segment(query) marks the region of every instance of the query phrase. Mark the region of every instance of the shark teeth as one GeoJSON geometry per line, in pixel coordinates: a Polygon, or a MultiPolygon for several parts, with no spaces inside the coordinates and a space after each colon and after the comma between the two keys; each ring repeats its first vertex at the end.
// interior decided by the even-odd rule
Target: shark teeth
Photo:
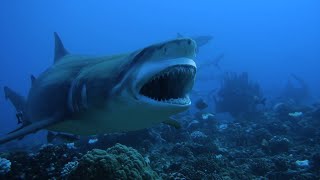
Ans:
{"type": "Polygon", "coordinates": [[[177,67],[171,68],[162,72],[161,72],[153,77],[151,81],[156,81],[161,79],[164,78],[171,76],[182,75],[182,76],[191,77],[191,78],[195,76],[196,71],[194,67],[192,66],[190,66],[190,68],[183,66],[179,66],[177,67]]]}
{"type": "Polygon", "coordinates": [[[148,97],[156,101],[159,101],[164,103],[175,104],[183,104],[181,105],[185,104],[189,104],[191,101],[189,97],[190,96],[187,96],[183,98],[172,99],[174,98],[166,99],[162,99],[158,100],[160,99],[155,99],[151,97],[148,97]]]}
{"type": "Polygon", "coordinates": [[[166,69],[157,74],[150,79],[141,89],[140,94],[156,101],[173,104],[189,104],[190,100],[187,94],[191,89],[193,85],[196,72],[196,67],[189,65],[176,65],[178,66],[173,66],[166,69]]]}

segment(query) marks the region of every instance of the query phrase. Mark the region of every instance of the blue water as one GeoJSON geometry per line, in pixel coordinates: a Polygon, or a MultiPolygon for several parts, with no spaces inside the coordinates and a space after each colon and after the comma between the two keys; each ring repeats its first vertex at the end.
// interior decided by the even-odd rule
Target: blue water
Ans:
{"type": "MultiPolygon", "coordinates": [[[[280,92],[291,73],[297,74],[307,82],[315,100],[320,98],[319,72],[320,64],[320,2],[316,0],[300,1],[286,0],[278,1],[274,0],[262,1],[247,0],[239,1],[227,0],[223,1],[201,0],[203,1],[180,0],[174,1],[170,0],[152,1],[143,0],[131,1],[84,1],[74,0],[64,1],[60,0],[52,1],[35,0],[29,1],[0,1],[0,84],[1,88],[6,85],[26,96],[30,85],[30,74],[38,75],[53,63],[53,32],[57,31],[63,40],[66,47],[69,51],[78,54],[91,54],[96,55],[120,53],[135,50],[156,42],[175,38],[177,31],[187,36],[200,35],[211,35],[215,38],[207,45],[201,49],[197,59],[198,64],[212,59],[223,52],[226,56],[220,64],[224,72],[240,72],[245,71],[249,73],[250,78],[260,83],[265,94],[270,98],[277,96],[280,92]]],[[[15,109],[4,98],[3,93],[0,93],[0,133],[5,133],[16,127],[15,109]]],[[[198,73],[199,77],[212,77],[212,81],[198,81],[194,89],[200,90],[217,88],[217,83],[214,76],[219,76],[218,70],[214,68],[208,68],[198,73]]]]}

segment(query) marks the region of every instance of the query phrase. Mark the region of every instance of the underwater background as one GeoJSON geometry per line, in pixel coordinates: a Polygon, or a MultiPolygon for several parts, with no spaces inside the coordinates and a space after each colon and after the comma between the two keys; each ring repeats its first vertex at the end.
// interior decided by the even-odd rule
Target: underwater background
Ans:
{"type": "MultiPolygon", "coordinates": [[[[181,125],[180,130],[164,124],[136,132],[101,135],[90,137],[82,137],[78,140],[68,139],[61,137],[48,142],[47,131],[43,130],[19,140],[0,145],[0,179],[320,179],[320,53],[320,2],[315,0],[300,1],[296,0],[242,1],[183,0],[171,1],[167,0],[159,1],[138,0],[134,1],[43,1],[39,0],[25,1],[0,1],[0,87],[8,86],[26,97],[31,85],[30,74],[37,76],[53,63],[54,38],[52,32],[58,32],[69,51],[76,54],[107,55],[129,52],[156,43],[174,39],[181,35],[187,37],[212,36],[212,39],[200,47],[195,60],[198,66],[196,82],[191,93],[192,107],[186,112],[179,114],[175,118],[181,125]]],[[[18,127],[15,108],[5,99],[4,92],[0,95],[0,135],[2,136],[18,127]]]]}

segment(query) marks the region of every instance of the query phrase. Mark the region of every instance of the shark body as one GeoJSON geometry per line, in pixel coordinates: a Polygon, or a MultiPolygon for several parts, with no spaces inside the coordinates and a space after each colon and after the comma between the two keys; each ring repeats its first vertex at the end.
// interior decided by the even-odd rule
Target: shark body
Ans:
{"type": "Polygon", "coordinates": [[[26,100],[9,88],[5,87],[5,95],[22,114],[23,125],[19,128],[0,138],[0,144],[13,140],[42,129],[79,135],[90,135],[107,133],[111,132],[128,131],[143,129],[168,120],[170,116],[186,110],[191,104],[188,94],[194,83],[196,71],[196,65],[194,61],[196,49],[196,43],[190,38],[181,38],[149,46],[134,52],[111,56],[96,57],[88,56],[72,55],[65,49],[59,36],[55,32],[55,47],[54,64],[37,77],[31,76],[32,85],[26,100]]]}

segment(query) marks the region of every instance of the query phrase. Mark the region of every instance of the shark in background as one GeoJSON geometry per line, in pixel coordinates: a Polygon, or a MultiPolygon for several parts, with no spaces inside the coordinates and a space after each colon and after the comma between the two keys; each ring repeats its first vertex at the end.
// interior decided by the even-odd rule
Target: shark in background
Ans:
{"type": "Polygon", "coordinates": [[[176,124],[170,117],[189,108],[191,101],[188,95],[194,84],[196,72],[196,65],[194,61],[197,46],[195,41],[189,38],[180,38],[152,45],[133,52],[110,56],[96,57],[70,54],[65,48],[57,33],[54,33],[55,43],[54,64],[37,77],[31,76],[31,87],[27,98],[23,97],[8,87],[4,87],[5,96],[16,107],[18,123],[23,125],[0,138],[0,144],[16,139],[22,138],[26,135],[42,129],[57,132],[69,133],[77,135],[91,135],[125,131],[132,131],[147,128],[162,122],[172,125],[176,124]]]}
{"type": "Polygon", "coordinates": [[[198,70],[205,68],[207,68],[211,66],[221,71],[221,67],[220,64],[221,60],[223,60],[225,56],[223,53],[221,54],[220,54],[216,57],[212,58],[214,59],[208,60],[205,62],[199,65],[198,66],[198,70]]]}

